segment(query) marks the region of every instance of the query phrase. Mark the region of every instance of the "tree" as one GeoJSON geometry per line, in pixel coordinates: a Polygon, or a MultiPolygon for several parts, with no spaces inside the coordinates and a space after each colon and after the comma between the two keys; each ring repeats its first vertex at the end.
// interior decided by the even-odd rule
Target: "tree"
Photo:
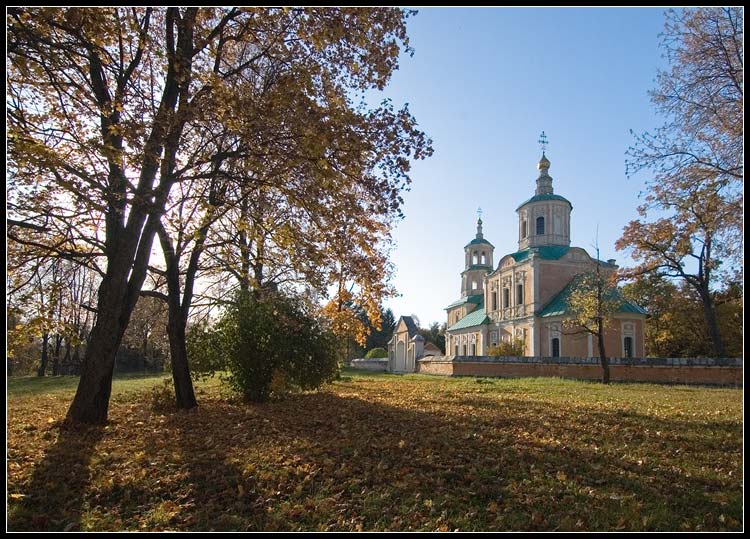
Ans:
{"type": "Polygon", "coordinates": [[[598,247],[596,270],[579,274],[571,281],[568,302],[570,317],[563,321],[566,334],[588,333],[596,338],[603,375],[601,381],[605,384],[610,383],[610,369],[605,347],[605,332],[611,325],[613,316],[618,310],[622,302],[621,297],[612,279],[613,275],[602,273],[598,258],[598,247]]]}
{"type": "MultiPolygon", "coordinates": [[[[180,210],[166,214],[157,229],[166,264],[167,295],[170,306],[171,349],[176,391],[182,386],[190,390],[184,334],[200,259],[206,249],[212,256],[213,270],[237,280],[241,290],[251,290],[256,294],[299,286],[322,293],[335,281],[355,285],[361,303],[368,309],[387,292],[384,252],[376,247],[388,239],[390,225],[400,209],[400,191],[408,180],[409,157],[426,156],[430,146],[406,108],[396,114],[389,103],[371,110],[353,105],[347,94],[363,82],[340,58],[321,57],[314,66],[319,78],[310,79],[310,57],[291,50],[281,59],[274,57],[236,83],[225,97],[242,103],[227,118],[217,118],[214,111],[200,119],[197,141],[185,136],[200,153],[207,170],[190,171],[191,181],[204,186],[189,189],[192,193],[207,190],[209,195],[173,205],[180,210]],[[176,365],[181,366],[183,384],[178,384],[176,365]],[[184,253],[187,264],[179,266],[184,253]]],[[[350,27],[345,36],[328,44],[332,48],[355,42],[370,26],[350,27]]],[[[352,20],[333,16],[328,24],[349,24],[352,20]]],[[[219,98],[209,110],[221,109],[224,100],[219,98]]],[[[178,395],[178,406],[194,406],[194,398],[181,405],[178,395]]]]}
{"type": "Polygon", "coordinates": [[[396,326],[396,320],[391,308],[383,309],[381,308],[381,325],[379,328],[369,325],[370,332],[367,338],[365,348],[369,350],[376,348],[388,349],[388,344],[392,337],[396,326]]]}
{"type": "Polygon", "coordinates": [[[14,188],[34,194],[11,208],[22,223],[48,231],[61,230],[66,234],[59,240],[48,235],[42,240],[52,255],[77,258],[76,241],[85,242],[107,261],[98,292],[97,317],[84,358],[81,379],[67,417],[87,424],[106,422],[115,357],[144,280],[157,224],[175,180],[174,173],[184,125],[211,83],[203,84],[204,92],[190,93],[197,69],[209,58],[220,30],[236,17],[236,10],[199,14],[197,8],[156,10],[152,8],[69,9],[12,8],[8,20],[9,62],[8,93],[9,152],[14,188]]]}
{"type": "Polygon", "coordinates": [[[437,322],[433,322],[429,328],[419,328],[418,333],[424,338],[426,342],[432,343],[436,346],[443,352],[445,351],[445,333],[446,325],[444,322],[442,325],[437,322]]]}
{"type": "MultiPolygon", "coordinates": [[[[386,8],[247,8],[10,8],[8,19],[8,134],[10,223],[44,234],[23,244],[46,250],[51,255],[88,263],[102,274],[96,309],[97,316],[86,351],[80,384],[67,416],[76,421],[98,423],[106,421],[115,356],[147,274],[153,242],[174,186],[185,179],[184,170],[197,168],[185,141],[195,121],[215,112],[222,123],[242,116],[244,103],[234,89],[240,81],[272,61],[301,60],[278,84],[296,85],[319,99],[338,99],[348,90],[383,89],[396,65],[401,43],[409,50],[405,29],[406,11],[386,8]]],[[[365,174],[363,179],[389,196],[365,203],[387,209],[400,202],[398,190],[408,182],[404,151],[419,159],[428,145],[423,134],[413,129],[414,146],[405,143],[386,129],[376,129],[388,117],[401,126],[413,126],[413,118],[404,110],[388,115],[374,114],[372,122],[357,124],[373,138],[383,137],[393,150],[378,168],[390,172],[392,181],[365,174]]],[[[248,146],[266,123],[243,122],[248,146]]],[[[272,111],[277,103],[265,102],[265,108],[272,111]]],[[[351,181],[350,175],[341,175],[339,182],[351,181]]],[[[11,240],[24,242],[17,234],[11,240]]]]}
{"type": "Polygon", "coordinates": [[[743,7],[715,7],[668,11],[662,45],[672,66],[669,71],[658,73],[658,88],[650,93],[658,111],[666,117],[666,123],[652,135],[647,133],[636,137],[635,145],[628,149],[627,175],[650,169],[655,176],[647,183],[648,193],[639,210],[641,218],[628,224],[615,247],[630,250],[638,265],[623,274],[627,278],[651,272],[682,279],[695,290],[700,300],[715,355],[724,356],[726,351],[717,320],[714,289],[717,278],[739,281],[742,273],[741,257],[743,157],[743,76],[744,70],[743,27],[743,7]],[[647,222],[648,212],[654,212],[664,216],[647,222]]]}
{"type": "MultiPolygon", "coordinates": [[[[648,322],[645,327],[645,352],[648,357],[706,357],[712,354],[711,342],[705,318],[702,312],[700,299],[693,288],[683,281],[675,284],[671,279],[652,273],[639,276],[623,286],[622,291],[624,296],[645,308],[649,315],[648,322]]],[[[742,354],[742,292],[740,286],[730,286],[716,293],[717,321],[722,335],[726,338],[727,352],[732,358],[742,354]]]]}

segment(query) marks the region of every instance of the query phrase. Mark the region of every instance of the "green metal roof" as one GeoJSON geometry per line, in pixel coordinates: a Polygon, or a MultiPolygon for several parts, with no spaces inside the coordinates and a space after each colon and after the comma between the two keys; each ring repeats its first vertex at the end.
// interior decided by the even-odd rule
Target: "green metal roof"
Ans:
{"type": "Polygon", "coordinates": [[[468,303],[476,304],[477,305],[483,302],[483,295],[473,295],[471,296],[463,297],[459,300],[455,301],[445,308],[446,310],[458,306],[468,303]]]}
{"type": "Polygon", "coordinates": [[[485,312],[483,302],[479,304],[478,308],[470,313],[453,325],[446,330],[451,331],[461,329],[487,324],[490,321],[485,312]]]}
{"type": "Polygon", "coordinates": [[[517,262],[527,259],[530,253],[531,252],[543,259],[554,260],[558,259],[565,255],[569,251],[570,247],[566,246],[543,246],[539,247],[534,247],[530,248],[510,254],[514,259],[517,262]]]}
{"type": "Polygon", "coordinates": [[[559,195],[551,194],[543,194],[541,195],[536,195],[527,200],[520,205],[518,207],[516,211],[525,205],[533,202],[537,202],[554,200],[563,201],[569,204],[572,210],[572,204],[565,198],[559,195]]]}
{"type": "Polygon", "coordinates": [[[469,247],[471,245],[475,245],[484,244],[488,245],[494,249],[494,245],[492,244],[488,241],[484,239],[478,239],[476,238],[472,240],[463,248],[469,247]]]}
{"type": "Polygon", "coordinates": [[[492,267],[489,265],[483,265],[479,264],[477,265],[471,265],[466,269],[462,272],[462,274],[469,271],[476,270],[484,270],[488,272],[492,271],[492,267]]]}
{"type": "MultiPolygon", "coordinates": [[[[578,281],[578,278],[573,278],[542,310],[537,313],[537,317],[545,317],[560,316],[570,314],[569,301],[572,292],[578,281]]],[[[626,313],[631,313],[647,315],[647,312],[640,306],[624,298],[618,289],[610,292],[610,296],[621,302],[617,312],[626,313]]]]}

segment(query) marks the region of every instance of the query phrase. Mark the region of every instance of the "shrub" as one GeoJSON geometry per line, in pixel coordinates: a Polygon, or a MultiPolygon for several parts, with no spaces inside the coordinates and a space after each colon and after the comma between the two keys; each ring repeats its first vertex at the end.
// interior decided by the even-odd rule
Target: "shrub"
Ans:
{"type": "Polygon", "coordinates": [[[366,359],[381,358],[388,358],[388,352],[384,348],[380,347],[375,347],[368,351],[365,357],[366,359]]]}
{"type": "Polygon", "coordinates": [[[334,378],[338,371],[332,334],[297,300],[279,293],[266,293],[261,297],[245,292],[238,295],[214,328],[197,328],[189,333],[188,344],[191,361],[199,375],[211,374],[221,369],[228,373],[222,377],[234,389],[242,393],[248,400],[260,402],[267,400],[273,392],[282,392],[288,388],[313,389],[334,378]]]}
{"type": "Polygon", "coordinates": [[[176,409],[175,400],[175,394],[173,380],[170,378],[164,380],[162,385],[152,388],[151,393],[151,406],[154,411],[158,413],[162,413],[174,411],[176,409]]]}
{"type": "Polygon", "coordinates": [[[523,356],[525,352],[525,342],[521,339],[517,339],[512,342],[503,342],[495,346],[488,349],[487,354],[491,356],[523,356]]]}

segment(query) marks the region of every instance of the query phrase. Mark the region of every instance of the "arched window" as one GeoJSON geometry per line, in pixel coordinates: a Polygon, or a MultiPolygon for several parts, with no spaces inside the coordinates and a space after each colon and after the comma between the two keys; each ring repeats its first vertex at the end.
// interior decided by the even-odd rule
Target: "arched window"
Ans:
{"type": "Polygon", "coordinates": [[[556,337],[551,340],[552,348],[552,357],[560,357],[560,342],[559,338],[556,337]]]}
{"type": "Polygon", "coordinates": [[[633,356],[633,338],[628,336],[629,337],[625,337],[623,342],[624,346],[624,357],[628,358],[632,358],[633,356]]]}
{"type": "Polygon", "coordinates": [[[545,233],[545,226],[544,217],[539,216],[536,220],[536,234],[539,235],[544,235],[545,233]]]}
{"type": "Polygon", "coordinates": [[[482,252],[481,255],[481,264],[486,264],[486,257],[484,252],[482,252]]]}
{"type": "Polygon", "coordinates": [[[478,254],[475,250],[472,257],[472,264],[476,265],[478,262],[478,254]]]}

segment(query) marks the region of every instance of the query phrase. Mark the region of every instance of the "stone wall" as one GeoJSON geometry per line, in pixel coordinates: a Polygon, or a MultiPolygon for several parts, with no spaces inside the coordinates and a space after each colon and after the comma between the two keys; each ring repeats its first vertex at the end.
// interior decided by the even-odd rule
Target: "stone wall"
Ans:
{"type": "MultiPolygon", "coordinates": [[[[555,377],[594,380],[601,380],[602,369],[598,358],[461,356],[451,357],[427,357],[417,361],[417,373],[456,376],[516,377],[555,377]]],[[[610,373],[612,381],[629,382],[643,382],[735,386],[742,387],[742,367],[743,363],[741,358],[610,358],[610,373]]]]}
{"type": "Polygon", "coordinates": [[[365,370],[376,371],[382,371],[384,372],[388,370],[388,358],[376,358],[370,359],[362,358],[360,359],[355,359],[351,360],[350,365],[353,368],[365,370]]]}

